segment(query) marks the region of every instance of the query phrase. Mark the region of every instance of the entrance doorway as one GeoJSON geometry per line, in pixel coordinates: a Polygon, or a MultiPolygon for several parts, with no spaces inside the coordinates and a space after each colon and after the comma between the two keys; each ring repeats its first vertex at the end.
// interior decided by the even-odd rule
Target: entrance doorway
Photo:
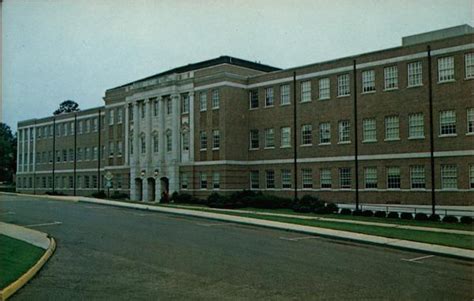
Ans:
{"type": "Polygon", "coordinates": [[[168,203],[169,201],[169,179],[166,177],[162,177],[161,179],[160,177],[161,185],[161,201],[165,203],[168,203]]]}
{"type": "Polygon", "coordinates": [[[135,181],[135,185],[136,195],[137,201],[142,201],[143,199],[143,180],[140,178],[136,178],[135,181]]]}
{"type": "Polygon", "coordinates": [[[155,178],[150,177],[150,178],[147,179],[147,183],[148,199],[147,201],[151,202],[155,201],[155,196],[156,192],[155,189],[156,185],[155,184],[156,182],[155,178]]]}

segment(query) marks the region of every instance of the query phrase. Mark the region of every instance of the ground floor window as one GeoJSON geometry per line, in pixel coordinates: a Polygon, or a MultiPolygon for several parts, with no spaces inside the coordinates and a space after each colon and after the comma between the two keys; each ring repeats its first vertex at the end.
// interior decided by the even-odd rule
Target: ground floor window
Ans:
{"type": "Polygon", "coordinates": [[[375,167],[368,167],[366,168],[365,169],[364,177],[365,181],[365,188],[368,189],[376,189],[378,185],[377,170],[377,168],[375,167]]]}
{"type": "Polygon", "coordinates": [[[302,169],[302,187],[308,189],[309,189],[313,188],[313,184],[312,169],[302,169]]]}
{"type": "Polygon", "coordinates": [[[275,182],[274,171],[272,170],[267,170],[266,173],[266,188],[269,189],[274,189],[275,187],[275,182]]]}
{"type": "Polygon", "coordinates": [[[207,189],[207,177],[206,173],[201,173],[200,176],[200,188],[203,189],[207,189]]]}
{"type": "Polygon", "coordinates": [[[332,181],[331,170],[329,169],[321,169],[320,172],[320,183],[321,189],[330,189],[332,186],[332,181]]]}
{"type": "Polygon", "coordinates": [[[426,185],[425,184],[425,169],[423,165],[416,165],[410,167],[410,174],[411,188],[414,189],[424,189],[426,185]]]}
{"type": "Polygon", "coordinates": [[[259,181],[259,171],[258,171],[255,170],[250,172],[250,181],[251,189],[258,189],[260,188],[259,181]]]}
{"type": "Polygon", "coordinates": [[[281,169],[281,174],[282,188],[285,189],[290,189],[292,185],[291,180],[291,171],[288,169],[283,169],[282,171],[281,169]]]}
{"type": "Polygon", "coordinates": [[[444,189],[457,189],[457,166],[455,165],[441,165],[441,188],[444,189]]]}
{"type": "Polygon", "coordinates": [[[398,167],[393,166],[387,168],[387,188],[390,189],[400,189],[401,187],[401,181],[400,168],[398,167]]]}

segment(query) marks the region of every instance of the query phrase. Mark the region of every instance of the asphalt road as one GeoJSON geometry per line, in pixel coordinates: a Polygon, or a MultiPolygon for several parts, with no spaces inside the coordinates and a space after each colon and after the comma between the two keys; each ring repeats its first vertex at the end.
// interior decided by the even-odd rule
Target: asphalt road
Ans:
{"type": "Polygon", "coordinates": [[[30,227],[49,233],[57,240],[57,250],[51,259],[35,278],[10,299],[12,300],[244,300],[470,300],[474,299],[472,262],[380,247],[310,236],[289,232],[181,216],[87,204],[0,195],[0,220],[30,227]]]}

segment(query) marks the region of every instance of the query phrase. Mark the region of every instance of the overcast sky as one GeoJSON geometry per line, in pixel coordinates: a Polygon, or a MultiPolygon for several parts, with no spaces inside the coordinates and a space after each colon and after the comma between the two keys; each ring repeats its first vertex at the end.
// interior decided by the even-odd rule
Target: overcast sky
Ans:
{"type": "Polygon", "coordinates": [[[473,0],[380,0],[341,0],[319,1],[294,0],[290,1],[277,0],[261,1],[161,0],[66,0],[44,1],[4,0],[2,20],[3,24],[3,121],[16,129],[16,123],[20,120],[51,115],[61,101],[68,99],[76,100],[82,109],[102,105],[105,90],[167,69],[224,55],[229,55],[282,68],[287,68],[400,45],[402,36],[463,24],[473,25],[473,0]]]}

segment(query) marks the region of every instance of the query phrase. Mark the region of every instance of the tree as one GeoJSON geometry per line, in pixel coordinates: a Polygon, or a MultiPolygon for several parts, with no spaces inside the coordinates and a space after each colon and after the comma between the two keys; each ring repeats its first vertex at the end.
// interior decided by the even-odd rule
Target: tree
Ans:
{"type": "Polygon", "coordinates": [[[54,111],[53,115],[57,115],[65,113],[75,112],[80,110],[79,107],[79,106],[75,101],[71,100],[68,100],[64,101],[60,104],[58,109],[54,111]]]}
{"type": "Polygon", "coordinates": [[[14,173],[16,172],[16,162],[17,142],[17,138],[13,134],[10,128],[7,124],[0,123],[0,182],[12,182],[14,173]]]}

